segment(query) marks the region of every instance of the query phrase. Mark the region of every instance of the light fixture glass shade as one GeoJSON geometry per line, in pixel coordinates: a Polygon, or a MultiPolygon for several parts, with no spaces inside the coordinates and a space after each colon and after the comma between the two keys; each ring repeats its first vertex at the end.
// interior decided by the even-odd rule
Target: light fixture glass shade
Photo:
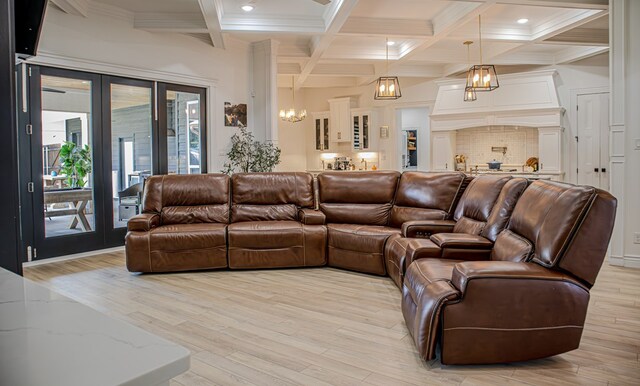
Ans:
{"type": "Polygon", "coordinates": [[[293,123],[299,122],[305,119],[307,115],[306,109],[301,110],[296,112],[295,105],[295,85],[294,78],[292,75],[292,103],[293,107],[288,110],[280,110],[279,115],[283,121],[287,121],[293,123]]]}
{"type": "Polygon", "coordinates": [[[477,95],[475,91],[476,90],[465,88],[464,97],[464,99],[462,99],[466,102],[469,102],[477,100],[477,95]]]}
{"type": "Polygon", "coordinates": [[[292,108],[286,111],[284,110],[280,110],[279,117],[284,121],[286,121],[294,123],[299,122],[305,119],[307,115],[307,114],[306,110],[304,110],[296,111],[296,110],[292,108]]]}
{"type": "Polygon", "coordinates": [[[480,91],[491,91],[499,87],[498,79],[494,65],[475,65],[471,67],[467,73],[467,80],[465,90],[472,89],[477,92],[480,91]]]}
{"type": "Polygon", "coordinates": [[[385,76],[377,79],[376,86],[374,97],[375,100],[394,100],[399,98],[402,96],[400,87],[398,77],[394,76],[385,76]]]}

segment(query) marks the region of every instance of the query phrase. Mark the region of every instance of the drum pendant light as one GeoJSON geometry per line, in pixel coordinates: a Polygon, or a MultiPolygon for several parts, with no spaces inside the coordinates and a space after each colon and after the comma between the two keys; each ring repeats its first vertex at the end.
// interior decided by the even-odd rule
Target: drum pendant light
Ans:
{"type": "Polygon", "coordinates": [[[495,66],[483,64],[482,53],[481,17],[480,14],[478,17],[479,33],[480,64],[472,66],[467,73],[467,80],[465,90],[466,91],[472,90],[476,92],[483,91],[491,91],[499,87],[499,84],[495,66]]]}
{"type": "Polygon", "coordinates": [[[388,52],[389,42],[387,37],[386,42],[386,76],[379,77],[376,83],[376,87],[374,97],[375,100],[394,100],[399,98],[402,96],[400,88],[399,81],[397,76],[388,76],[389,68],[389,54],[388,52]]]}

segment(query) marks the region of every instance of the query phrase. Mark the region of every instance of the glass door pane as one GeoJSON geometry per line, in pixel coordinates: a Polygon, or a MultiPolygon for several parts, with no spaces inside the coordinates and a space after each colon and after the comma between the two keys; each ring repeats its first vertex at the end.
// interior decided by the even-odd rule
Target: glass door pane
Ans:
{"type": "Polygon", "coordinates": [[[113,214],[113,228],[126,228],[128,219],[139,213],[141,208],[141,197],[145,178],[152,174],[152,148],[153,110],[152,88],[128,84],[110,83],[111,163],[111,171],[113,214]]]}
{"type": "Polygon", "coordinates": [[[198,174],[202,172],[202,150],[201,145],[202,141],[201,108],[200,94],[180,91],[167,90],[166,94],[167,104],[167,165],[169,174],[198,174]]]}
{"type": "Polygon", "coordinates": [[[92,81],[88,80],[41,75],[41,128],[34,133],[41,136],[40,149],[36,149],[41,155],[42,196],[44,205],[44,234],[45,238],[71,235],[94,231],[95,227],[93,168],[92,81]]]}

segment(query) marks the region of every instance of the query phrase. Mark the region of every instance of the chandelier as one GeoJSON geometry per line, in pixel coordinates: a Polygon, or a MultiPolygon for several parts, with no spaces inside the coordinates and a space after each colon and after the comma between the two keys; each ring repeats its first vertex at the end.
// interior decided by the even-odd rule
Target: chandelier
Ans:
{"type": "Polygon", "coordinates": [[[494,65],[487,65],[483,64],[482,55],[482,46],[481,23],[481,15],[478,16],[479,35],[480,64],[472,66],[467,73],[467,79],[465,91],[471,90],[476,92],[481,91],[491,91],[499,87],[497,74],[494,65]]]}
{"type": "Polygon", "coordinates": [[[389,42],[387,37],[386,42],[386,72],[387,76],[379,77],[376,83],[376,87],[374,97],[375,100],[394,100],[399,98],[402,96],[400,88],[399,81],[397,76],[388,76],[389,68],[389,42]]]}
{"type": "MultiPolygon", "coordinates": [[[[478,98],[477,97],[475,90],[465,87],[464,95],[464,99],[462,99],[466,102],[474,101],[478,98]]],[[[467,46],[467,63],[470,67],[470,45],[474,43],[471,41],[466,41],[462,43],[467,46]]]]}
{"type": "Polygon", "coordinates": [[[307,115],[307,113],[305,109],[296,112],[295,105],[295,86],[294,77],[292,74],[292,107],[288,110],[280,110],[279,116],[283,121],[287,121],[293,123],[299,122],[305,119],[307,115]]]}

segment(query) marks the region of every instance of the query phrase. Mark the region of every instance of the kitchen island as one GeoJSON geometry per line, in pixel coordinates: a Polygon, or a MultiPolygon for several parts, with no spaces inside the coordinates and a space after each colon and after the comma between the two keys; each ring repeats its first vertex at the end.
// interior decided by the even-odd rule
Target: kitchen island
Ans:
{"type": "Polygon", "coordinates": [[[169,385],[169,380],[190,369],[190,352],[185,348],[126,323],[104,315],[88,307],[10,272],[0,268],[0,384],[15,386],[105,386],[109,385],[148,386],[169,385]]]}

